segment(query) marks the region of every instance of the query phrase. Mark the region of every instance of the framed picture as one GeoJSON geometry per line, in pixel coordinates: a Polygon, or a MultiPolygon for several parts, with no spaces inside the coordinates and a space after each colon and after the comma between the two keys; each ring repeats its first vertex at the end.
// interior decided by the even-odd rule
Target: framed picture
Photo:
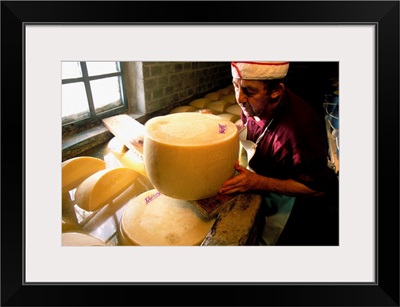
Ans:
{"type": "Polygon", "coordinates": [[[51,1],[35,2],[1,1],[2,45],[2,157],[1,254],[1,305],[6,306],[83,306],[164,305],[307,306],[399,306],[399,105],[399,1],[393,1],[191,1],[185,2],[157,1],[73,1],[69,2],[51,1]],[[332,247],[260,247],[152,248],[108,247],[99,249],[61,246],[60,210],[61,116],[61,61],[230,61],[238,59],[257,59],[266,58],[294,61],[339,61],[341,97],[341,115],[340,245],[332,247]]]}

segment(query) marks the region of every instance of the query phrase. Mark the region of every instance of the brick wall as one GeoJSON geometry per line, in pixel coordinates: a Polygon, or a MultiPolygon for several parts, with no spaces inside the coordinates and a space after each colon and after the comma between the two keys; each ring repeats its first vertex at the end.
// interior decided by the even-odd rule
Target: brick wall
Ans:
{"type": "Polygon", "coordinates": [[[195,98],[199,98],[212,91],[225,87],[230,84],[232,80],[230,68],[230,62],[142,62],[142,69],[144,96],[141,103],[143,111],[148,114],[161,109],[169,110],[177,106],[186,104],[195,98]]]}

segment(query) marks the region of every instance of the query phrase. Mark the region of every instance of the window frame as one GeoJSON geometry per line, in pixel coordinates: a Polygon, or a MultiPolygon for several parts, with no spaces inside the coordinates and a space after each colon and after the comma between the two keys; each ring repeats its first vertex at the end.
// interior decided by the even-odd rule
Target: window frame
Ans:
{"type": "Polygon", "coordinates": [[[123,62],[117,61],[112,62],[116,62],[119,68],[119,72],[107,73],[93,76],[89,76],[86,63],[89,61],[79,61],[81,67],[82,73],[82,77],[62,79],[62,85],[83,82],[85,89],[86,95],[88,102],[90,117],[76,120],[65,123],[62,123],[63,130],[71,130],[72,127],[79,127],[87,125],[94,123],[98,123],[101,119],[126,112],[129,106],[126,86],[127,84],[125,77],[125,70],[123,62]],[[120,79],[120,83],[121,105],[98,113],[96,113],[94,105],[90,81],[95,80],[106,79],[104,78],[119,77],[120,79]]]}

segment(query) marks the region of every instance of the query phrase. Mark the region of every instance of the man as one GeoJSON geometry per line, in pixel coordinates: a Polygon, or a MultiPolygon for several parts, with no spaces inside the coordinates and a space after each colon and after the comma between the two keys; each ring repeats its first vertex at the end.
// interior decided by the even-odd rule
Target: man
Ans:
{"type": "Polygon", "coordinates": [[[326,134],[320,118],[310,105],[285,87],[283,80],[287,74],[289,67],[289,62],[231,62],[231,68],[236,99],[242,111],[243,130],[240,132],[243,148],[247,148],[247,165],[235,165],[237,175],[224,183],[220,190],[221,194],[253,192],[263,194],[265,202],[266,218],[260,244],[273,245],[338,245],[337,201],[338,187],[337,178],[328,166],[328,148],[326,134]]]}

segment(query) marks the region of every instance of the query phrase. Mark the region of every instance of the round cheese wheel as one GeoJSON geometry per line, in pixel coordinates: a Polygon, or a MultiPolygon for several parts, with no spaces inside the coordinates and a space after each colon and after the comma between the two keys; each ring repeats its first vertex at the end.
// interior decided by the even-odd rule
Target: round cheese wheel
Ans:
{"type": "Polygon", "coordinates": [[[230,92],[230,90],[227,86],[226,88],[222,88],[216,91],[219,92],[220,92],[224,94],[225,95],[229,94],[230,92]]]}
{"type": "Polygon", "coordinates": [[[221,92],[216,91],[218,92],[212,92],[205,95],[204,98],[208,98],[212,100],[213,101],[221,100],[219,99],[223,96],[225,95],[221,92]]]}
{"type": "Polygon", "coordinates": [[[216,100],[218,101],[214,101],[208,104],[207,108],[215,111],[219,113],[224,113],[229,106],[233,106],[232,105],[231,103],[224,100],[216,100]]]}
{"type": "Polygon", "coordinates": [[[64,232],[66,233],[62,233],[62,246],[106,246],[105,242],[95,237],[88,234],[76,232],[64,232]]]}
{"type": "Polygon", "coordinates": [[[200,245],[213,225],[216,219],[208,219],[202,216],[194,206],[188,201],[171,198],[161,193],[154,188],[141,194],[129,202],[126,207],[122,216],[120,227],[121,236],[125,241],[122,245],[159,246],[166,246],[170,245],[181,246],[187,246],[200,245]]]}
{"type": "Polygon", "coordinates": [[[242,110],[238,104],[233,104],[235,105],[232,105],[226,108],[226,112],[240,116],[241,116],[242,110]]]}
{"type": "Polygon", "coordinates": [[[206,106],[213,101],[209,98],[198,98],[200,99],[196,99],[190,102],[189,105],[199,109],[206,108],[206,106]]]}
{"type": "Polygon", "coordinates": [[[82,182],[90,176],[95,173],[106,168],[106,162],[98,158],[93,157],[89,156],[82,156],[65,160],[67,161],[62,162],[62,192],[65,193],[75,188],[82,182]]]}
{"type": "Polygon", "coordinates": [[[234,94],[229,94],[222,96],[220,100],[223,100],[228,102],[232,104],[235,104],[236,103],[236,99],[234,94]]]}
{"type": "Polygon", "coordinates": [[[118,167],[116,168],[102,170],[90,176],[77,187],[75,195],[75,199],[78,206],[87,211],[93,211],[98,209],[110,202],[135,182],[139,175],[137,171],[127,167],[118,167]]]}
{"type": "Polygon", "coordinates": [[[180,106],[173,109],[168,113],[172,114],[184,112],[193,112],[198,110],[197,108],[189,105],[183,105],[185,106],[180,106]]]}
{"type": "Polygon", "coordinates": [[[143,155],[139,152],[132,149],[131,149],[126,152],[122,154],[120,154],[114,153],[114,154],[124,167],[128,167],[133,169],[144,176],[148,177],[147,176],[144,164],[143,155]]]}
{"type": "Polygon", "coordinates": [[[146,171],[149,179],[157,190],[166,195],[177,199],[196,200],[211,197],[217,195],[222,183],[234,175],[234,164],[238,158],[239,140],[236,126],[231,122],[223,120],[216,115],[195,113],[181,113],[155,117],[145,123],[146,132],[143,151],[146,171]]]}

